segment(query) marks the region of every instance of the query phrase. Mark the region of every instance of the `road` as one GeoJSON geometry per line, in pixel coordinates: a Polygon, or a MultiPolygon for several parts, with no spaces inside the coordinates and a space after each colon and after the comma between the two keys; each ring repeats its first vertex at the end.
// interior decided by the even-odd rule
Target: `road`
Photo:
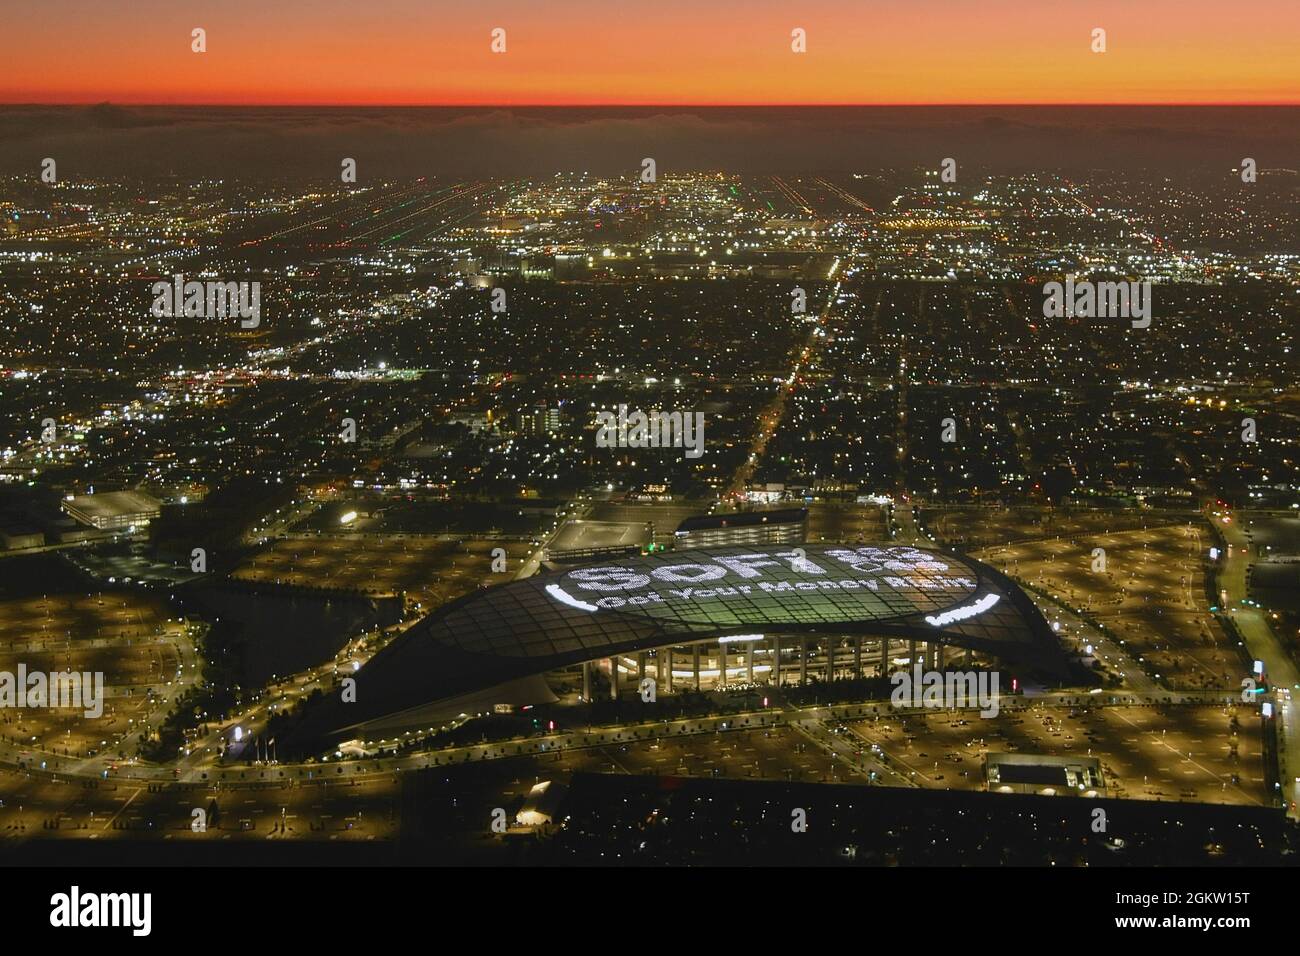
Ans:
{"type": "Polygon", "coordinates": [[[883,751],[877,753],[865,748],[871,746],[856,735],[842,735],[835,733],[826,720],[808,719],[792,720],[790,725],[797,731],[837,760],[849,767],[855,775],[871,780],[873,771],[883,782],[898,786],[913,787],[920,786],[914,780],[894,769],[883,751]]]}
{"type": "Polygon", "coordinates": [[[720,497],[724,501],[742,498],[762,460],[768,445],[784,418],[789,397],[798,385],[800,375],[807,369],[815,367],[824,341],[824,332],[826,320],[835,306],[842,284],[837,282],[831,289],[822,310],[817,316],[796,356],[789,377],[779,384],[771,400],[759,413],[757,430],[750,447],[750,453],[734,473],[720,497]]]}
{"type": "Polygon", "coordinates": [[[1277,710],[1279,747],[1279,779],[1283,781],[1288,815],[1300,820],[1300,728],[1296,703],[1291,699],[1300,688],[1300,672],[1270,625],[1263,611],[1243,603],[1247,597],[1247,571],[1253,560],[1250,543],[1243,524],[1249,522],[1249,514],[1211,511],[1209,518],[1223,534],[1228,546],[1227,554],[1221,560],[1216,581],[1223,601],[1222,607],[1235,623],[1252,658],[1263,662],[1267,677],[1274,688],[1289,689],[1291,693],[1273,694],[1277,710]]]}
{"type": "MultiPolygon", "coordinates": [[[[602,748],[634,741],[705,736],[791,725],[839,760],[847,760],[858,774],[873,768],[871,759],[865,762],[856,756],[852,742],[839,740],[825,725],[865,717],[939,713],[928,708],[897,708],[887,700],[758,710],[725,716],[648,721],[638,724],[580,730],[417,752],[401,756],[303,764],[185,764],[181,774],[174,774],[172,766],[124,765],[110,776],[114,780],[160,784],[171,783],[248,787],[337,779],[360,780],[411,770],[564,751],[602,748]]],[[[1007,695],[999,697],[1001,711],[1020,711],[1042,705],[1067,707],[1085,705],[1100,707],[1192,703],[1225,703],[1240,699],[1237,691],[1160,692],[1152,695],[1124,691],[1097,693],[1063,691],[1034,697],[1007,695]]],[[[62,779],[103,776],[104,764],[85,763],[70,771],[37,770],[31,753],[15,744],[1,744],[0,765],[19,766],[31,773],[62,779]]],[[[979,705],[967,708],[946,708],[944,713],[978,715],[979,705]]],[[[880,762],[876,772],[887,771],[889,777],[899,776],[890,762],[880,762]]]]}

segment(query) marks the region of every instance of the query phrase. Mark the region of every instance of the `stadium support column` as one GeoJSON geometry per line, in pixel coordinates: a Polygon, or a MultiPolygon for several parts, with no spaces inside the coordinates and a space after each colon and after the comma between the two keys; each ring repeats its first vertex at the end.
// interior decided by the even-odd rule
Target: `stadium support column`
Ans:
{"type": "Polygon", "coordinates": [[[612,655],[610,659],[610,676],[611,698],[617,701],[619,694],[618,657],[612,655]]]}
{"type": "Polygon", "coordinates": [[[935,656],[936,664],[935,669],[940,671],[943,669],[945,661],[945,646],[941,643],[936,642],[936,649],[935,656]]]}
{"type": "Polygon", "coordinates": [[[854,635],[854,642],[853,649],[854,653],[853,660],[853,675],[855,679],[862,679],[862,634],[854,635]]]}
{"type": "Polygon", "coordinates": [[[834,681],[835,677],[835,655],[836,643],[834,637],[827,637],[826,642],[826,679],[828,683],[834,681]]]}
{"type": "Polygon", "coordinates": [[[882,636],[880,647],[880,676],[886,676],[888,673],[889,657],[889,638],[882,636]]]}
{"type": "Polygon", "coordinates": [[[672,676],[673,660],[672,647],[668,646],[660,650],[659,657],[659,679],[666,693],[672,693],[672,676]]]}
{"type": "Polygon", "coordinates": [[[909,668],[914,667],[917,662],[917,642],[915,638],[911,638],[908,643],[909,655],[909,668]]]}
{"type": "Polygon", "coordinates": [[[773,644],[771,672],[771,682],[776,686],[780,687],[780,640],[779,636],[774,636],[772,640],[773,644]]]}
{"type": "Polygon", "coordinates": [[[582,669],[582,694],[584,702],[591,703],[591,661],[583,662],[582,669]]]}
{"type": "Polygon", "coordinates": [[[807,671],[809,651],[808,650],[808,642],[806,637],[800,637],[800,685],[806,684],[807,680],[807,671]]]}
{"type": "Polygon", "coordinates": [[[647,654],[644,650],[638,653],[637,662],[637,672],[638,684],[645,679],[646,673],[646,666],[647,654]]]}
{"type": "Polygon", "coordinates": [[[718,648],[719,670],[719,682],[718,686],[725,688],[727,683],[727,644],[719,640],[717,643],[718,648]]]}
{"type": "Polygon", "coordinates": [[[758,646],[758,642],[747,642],[746,646],[747,678],[749,683],[753,685],[755,677],[755,665],[754,660],[756,651],[758,646]]]}
{"type": "Polygon", "coordinates": [[[701,690],[700,667],[700,653],[699,644],[697,643],[692,646],[693,658],[693,666],[694,688],[697,693],[701,690]]]}

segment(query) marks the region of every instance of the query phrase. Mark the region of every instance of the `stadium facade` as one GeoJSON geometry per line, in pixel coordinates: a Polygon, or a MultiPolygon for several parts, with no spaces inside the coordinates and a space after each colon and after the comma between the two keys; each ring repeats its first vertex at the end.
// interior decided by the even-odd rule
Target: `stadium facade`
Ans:
{"type": "Polygon", "coordinates": [[[487,712],[498,706],[555,701],[552,687],[569,685],[584,696],[633,694],[650,677],[657,693],[724,688],[738,684],[782,684],[886,674],[919,659],[939,669],[953,649],[1052,678],[1065,676],[1065,657],[1043,615],[1016,584],[995,569],[968,558],[905,546],[807,546],[794,547],[727,547],[643,555],[548,573],[480,590],[444,606],[397,638],[356,673],[356,702],[330,701],[308,721],[313,738],[372,740],[406,730],[425,731],[461,713],[487,712]]]}

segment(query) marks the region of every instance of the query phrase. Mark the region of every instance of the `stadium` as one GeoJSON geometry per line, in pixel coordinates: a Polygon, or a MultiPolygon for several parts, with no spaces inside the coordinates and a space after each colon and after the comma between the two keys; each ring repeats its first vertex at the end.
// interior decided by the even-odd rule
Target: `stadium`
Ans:
{"type": "Polygon", "coordinates": [[[302,728],[312,739],[362,739],[427,728],[457,716],[558,700],[554,687],[570,686],[583,697],[634,695],[649,677],[657,694],[725,689],[739,685],[800,683],[883,675],[917,660],[939,669],[957,651],[965,664],[998,662],[1051,680],[1065,677],[1066,660],[1046,620],[1025,593],[1001,572],[972,559],[905,546],[826,546],[792,548],[725,547],[643,555],[546,573],[481,590],[450,603],[409,629],[356,673],[356,701],[329,700],[302,728]]]}

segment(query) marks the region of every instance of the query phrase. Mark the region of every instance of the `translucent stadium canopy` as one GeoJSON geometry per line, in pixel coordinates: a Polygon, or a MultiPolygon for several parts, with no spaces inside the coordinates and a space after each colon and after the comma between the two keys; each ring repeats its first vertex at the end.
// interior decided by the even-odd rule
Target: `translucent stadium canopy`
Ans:
{"type": "Polygon", "coordinates": [[[1022,590],[1005,575],[973,559],[900,545],[862,546],[724,547],[636,556],[550,573],[478,590],[437,610],[379,652],[357,674],[357,702],[329,707],[314,718],[316,729],[354,735],[370,723],[417,712],[575,664],[640,651],[742,635],[776,636],[809,633],[873,635],[949,644],[1032,665],[1043,674],[1064,675],[1064,657],[1046,620],[1022,590]]]}
{"type": "Polygon", "coordinates": [[[1029,642],[1043,638],[1041,617],[1028,601],[1007,601],[1010,590],[1023,599],[1015,585],[986,565],[952,555],[905,546],[809,546],[796,548],[731,547],[640,556],[534,577],[480,592],[430,621],[430,636],[468,653],[508,657],[571,657],[577,661],[640,645],[648,647],[746,631],[907,632],[918,639],[942,641],[949,632],[955,644],[968,635],[987,641],[1029,642]]]}

